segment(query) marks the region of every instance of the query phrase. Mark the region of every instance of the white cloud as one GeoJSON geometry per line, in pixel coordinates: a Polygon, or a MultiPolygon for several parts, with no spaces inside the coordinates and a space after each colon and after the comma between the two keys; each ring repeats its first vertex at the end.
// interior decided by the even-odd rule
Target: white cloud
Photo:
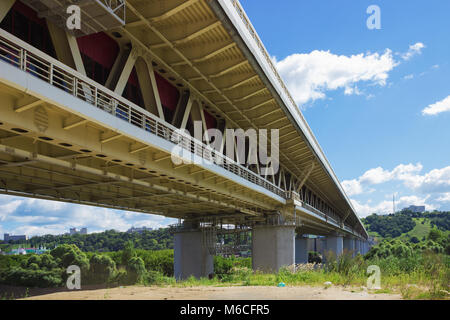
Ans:
{"type": "Polygon", "coordinates": [[[363,193],[363,188],[359,181],[356,179],[352,179],[354,180],[345,180],[341,183],[344,189],[348,196],[358,195],[359,194],[363,193]]]}
{"type": "Polygon", "coordinates": [[[405,76],[404,75],[403,79],[408,80],[410,80],[414,78],[414,74],[410,74],[405,76]]]}
{"type": "Polygon", "coordinates": [[[450,111],[450,94],[449,96],[445,98],[442,100],[430,105],[422,110],[422,114],[425,115],[436,115],[440,113],[450,111]]]}
{"type": "Polygon", "coordinates": [[[436,199],[436,201],[443,202],[450,202],[450,192],[445,193],[441,194],[441,196],[436,199]]]}
{"type": "MultiPolygon", "coordinates": [[[[433,210],[439,208],[439,202],[450,202],[450,166],[438,169],[431,170],[422,174],[423,166],[419,163],[415,164],[400,164],[390,171],[379,167],[368,170],[357,179],[347,180],[343,181],[342,185],[347,194],[350,196],[373,193],[374,189],[371,186],[394,181],[399,181],[406,187],[412,191],[423,195],[422,196],[414,195],[400,197],[396,196],[396,208],[398,209],[412,205],[425,205],[426,210],[433,210]]],[[[381,214],[392,213],[393,204],[391,198],[392,194],[388,194],[386,199],[374,205],[370,199],[365,203],[354,199],[351,199],[353,205],[358,214],[363,217],[373,213],[379,213],[381,214]]]]}
{"type": "Polygon", "coordinates": [[[1,226],[0,231],[15,234],[25,234],[29,236],[48,234],[61,234],[69,231],[70,226],[75,228],[87,227],[89,232],[98,232],[111,229],[125,231],[133,226],[145,226],[155,228],[164,227],[171,223],[175,220],[164,217],[141,213],[122,211],[98,207],[86,206],[53,201],[15,197],[0,195],[0,218],[1,226]]]}
{"type": "Polygon", "coordinates": [[[391,171],[386,170],[381,167],[373,168],[366,171],[363,175],[356,179],[350,180],[345,180],[341,183],[349,196],[365,193],[370,191],[373,192],[373,189],[366,189],[367,186],[380,184],[388,182],[388,181],[397,180],[403,181],[408,187],[415,188],[423,177],[416,175],[422,170],[423,166],[419,163],[415,165],[411,164],[400,164],[391,171]]]}
{"type": "Polygon", "coordinates": [[[448,192],[450,191],[450,166],[440,169],[434,169],[422,176],[415,177],[407,182],[413,182],[412,187],[418,189],[419,189],[423,192],[437,193],[448,192]]]}
{"type": "Polygon", "coordinates": [[[9,201],[8,197],[3,195],[0,195],[0,221],[4,221],[11,213],[15,212],[15,210],[23,203],[19,200],[17,200],[9,201]]]}
{"type": "Polygon", "coordinates": [[[413,56],[421,54],[423,48],[424,50],[425,46],[423,43],[419,42],[415,44],[409,46],[409,50],[405,53],[402,56],[403,60],[408,61],[406,60],[410,60],[413,56]]]}
{"type": "MultiPolygon", "coordinates": [[[[382,214],[388,214],[393,212],[393,202],[390,200],[386,200],[382,201],[375,205],[371,205],[371,201],[367,201],[366,203],[361,203],[354,199],[350,199],[359,217],[365,217],[373,213],[382,214]]],[[[407,207],[411,205],[424,205],[426,210],[429,211],[435,210],[439,207],[428,202],[430,197],[431,196],[427,195],[423,198],[413,195],[401,197],[395,201],[396,211],[400,210],[402,208],[407,207]]]]}
{"type": "Polygon", "coordinates": [[[362,94],[356,85],[358,82],[367,82],[374,85],[385,86],[391,70],[398,64],[394,59],[391,50],[387,49],[383,54],[375,53],[360,54],[348,56],[342,55],[336,55],[326,51],[315,50],[307,54],[293,54],[280,61],[272,58],[276,62],[276,66],[286,83],[296,102],[301,104],[318,99],[322,99],[326,98],[325,91],[340,89],[344,89],[344,94],[362,94]]]}

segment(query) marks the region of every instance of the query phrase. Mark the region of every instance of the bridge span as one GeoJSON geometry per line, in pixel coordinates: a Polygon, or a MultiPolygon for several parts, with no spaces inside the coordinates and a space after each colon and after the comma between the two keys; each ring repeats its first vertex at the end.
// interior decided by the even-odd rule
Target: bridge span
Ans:
{"type": "Polygon", "coordinates": [[[269,55],[238,0],[98,0],[79,2],[81,13],[81,29],[68,30],[66,24],[66,7],[76,2],[69,0],[4,0],[0,7],[0,192],[4,194],[68,202],[161,215],[179,219],[180,224],[175,227],[175,273],[178,278],[213,274],[212,256],[217,253],[217,235],[229,230],[223,226],[234,226],[235,230],[251,231],[253,268],[268,271],[278,270],[281,266],[306,261],[309,248],[307,235],[323,236],[321,251],[331,250],[338,255],[345,249],[364,254],[368,249],[368,235],[315,137],[272,62],[269,55]],[[260,132],[274,149],[262,155],[247,145],[241,154],[229,155],[226,150],[236,150],[235,142],[223,139],[216,148],[212,147],[211,128],[224,134],[230,129],[260,132]],[[182,151],[174,158],[173,153],[175,147],[182,151]]]}

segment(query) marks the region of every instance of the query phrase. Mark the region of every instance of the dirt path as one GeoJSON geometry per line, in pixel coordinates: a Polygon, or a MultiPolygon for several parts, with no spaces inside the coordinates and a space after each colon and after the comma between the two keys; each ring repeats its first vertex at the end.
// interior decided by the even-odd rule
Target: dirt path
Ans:
{"type": "Polygon", "coordinates": [[[365,290],[357,289],[353,289],[334,286],[329,288],[304,286],[298,287],[282,287],[252,286],[244,287],[240,286],[232,287],[189,287],[185,288],[173,287],[152,287],[132,286],[130,287],[121,287],[105,289],[73,291],[69,292],[60,292],[30,297],[27,299],[46,300],[157,300],[215,300],[286,300],[397,300],[402,298],[399,294],[378,294],[370,293],[365,290]]]}

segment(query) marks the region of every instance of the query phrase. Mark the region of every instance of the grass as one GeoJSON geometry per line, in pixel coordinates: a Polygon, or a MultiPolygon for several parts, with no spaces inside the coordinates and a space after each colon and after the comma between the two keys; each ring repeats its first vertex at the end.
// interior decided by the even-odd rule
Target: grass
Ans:
{"type": "MultiPolygon", "coordinates": [[[[391,254],[387,257],[381,257],[367,255],[364,259],[360,254],[353,258],[351,252],[345,251],[343,255],[337,257],[330,253],[326,255],[327,265],[315,265],[311,264],[301,265],[296,268],[290,267],[282,268],[276,273],[269,274],[251,270],[251,260],[234,258],[232,259],[215,257],[215,270],[216,274],[212,279],[204,278],[198,279],[191,277],[183,281],[176,281],[174,277],[165,275],[164,268],[158,266],[166,266],[168,262],[167,255],[157,256],[159,265],[149,258],[147,262],[149,268],[140,285],[167,287],[186,287],[209,286],[221,287],[230,286],[276,286],[281,282],[288,286],[302,286],[325,287],[325,282],[331,282],[333,286],[340,286],[348,288],[353,291],[360,291],[367,287],[367,266],[376,264],[381,270],[381,289],[368,291],[376,294],[389,293],[399,293],[406,299],[450,299],[449,289],[450,285],[450,256],[429,251],[419,251],[410,253],[403,257],[391,254]]],[[[14,299],[14,297],[0,296],[0,299],[14,299]]],[[[107,291],[104,298],[108,299],[109,295],[107,291]]],[[[14,259],[11,257],[14,263],[20,263],[14,259]]],[[[6,268],[10,268],[10,264],[5,264],[6,268]]],[[[119,269],[118,274],[124,271],[119,269]]],[[[114,286],[116,282],[110,282],[114,286]]]]}
{"type": "Polygon", "coordinates": [[[448,265],[448,258],[442,255],[427,253],[422,258],[412,257],[405,259],[391,257],[390,259],[366,261],[359,255],[353,259],[350,253],[337,257],[327,256],[328,265],[317,268],[311,268],[304,264],[294,272],[292,266],[280,269],[277,273],[268,274],[252,270],[246,267],[236,267],[227,275],[216,276],[211,279],[204,278],[198,279],[191,277],[183,281],[176,282],[173,278],[165,277],[156,284],[160,286],[186,287],[207,286],[221,287],[226,286],[276,286],[282,282],[287,286],[300,286],[304,285],[318,287],[325,287],[325,282],[331,282],[333,286],[340,286],[349,288],[353,291],[361,290],[367,287],[367,267],[372,264],[380,265],[381,273],[381,288],[377,290],[369,290],[369,292],[379,294],[401,294],[404,299],[450,299],[450,294],[448,293],[450,272],[448,265]],[[409,267],[412,263],[414,268],[409,267]]]}
{"type": "MultiPolygon", "coordinates": [[[[212,279],[204,278],[199,279],[191,277],[183,281],[176,281],[172,278],[168,281],[162,283],[154,284],[160,287],[175,287],[184,288],[206,286],[219,287],[242,286],[277,286],[281,281],[287,286],[298,286],[325,287],[324,283],[328,281],[334,286],[350,288],[355,292],[363,290],[367,284],[367,277],[362,274],[350,278],[337,272],[327,272],[324,270],[317,271],[305,271],[297,273],[292,273],[284,271],[271,274],[265,274],[257,272],[253,273],[242,279],[232,281],[228,280],[224,281],[216,277],[212,279]]],[[[381,289],[368,291],[377,294],[401,294],[404,299],[447,299],[450,297],[446,294],[437,292],[433,293],[431,285],[427,276],[423,274],[411,274],[413,275],[394,276],[390,275],[381,278],[381,289]]]]}
{"type": "Polygon", "coordinates": [[[401,235],[400,238],[411,237],[417,237],[419,240],[428,235],[431,229],[432,228],[429,220],[424,218],[413,218],[413,219],[416,224],[416,225],[413,229],[408,232],[401,235]],[[421,223],[424,222],[423,224],[421,223]]]}

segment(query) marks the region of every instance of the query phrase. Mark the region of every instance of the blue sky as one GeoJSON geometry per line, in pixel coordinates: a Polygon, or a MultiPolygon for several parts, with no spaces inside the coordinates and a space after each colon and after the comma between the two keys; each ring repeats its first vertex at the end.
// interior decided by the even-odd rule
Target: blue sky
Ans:
{"type": "MultiPolygon", "coordinates": [[[[450,0],[413,1],[409,0],[357,0],[298,1],[242,0],[242,4],[291,91],[353,203],[358,214],[363,217],[373,212],[389,214],[392,210],[392,194],[396,195],[398,209],[413,204],[426,205],[427,209],[450,210],[450,0]],[[368,5],[377,4],[381,11],[381,30],[369,30],[366,25],[368,5]]],[[[90,232],[111,229],[125,230],[132,226],[162,227],[175,221],[163,217],[14,197],[0,196],[0,235],[4,232],[35,234],[67,232],[70,227],[88,227],[90,232]]]]}
{"type": "Polygon", "coordinates": [[[450,18],[450,2],[442,0],[426,1],[352,1],[249,1],[241,2],[286,82],[339,178],[342,182],[360,216],[365,216],[371,212],[386,213],[392,212],[392,195],[396,194],[397,208],[415,204],[425,204],[428,209],[450,210],[450,18]],[[366,22],[370,15],[365,12],[372,3],[379,6],[381,14],[381,30],[368,30],[366,22]]]}

